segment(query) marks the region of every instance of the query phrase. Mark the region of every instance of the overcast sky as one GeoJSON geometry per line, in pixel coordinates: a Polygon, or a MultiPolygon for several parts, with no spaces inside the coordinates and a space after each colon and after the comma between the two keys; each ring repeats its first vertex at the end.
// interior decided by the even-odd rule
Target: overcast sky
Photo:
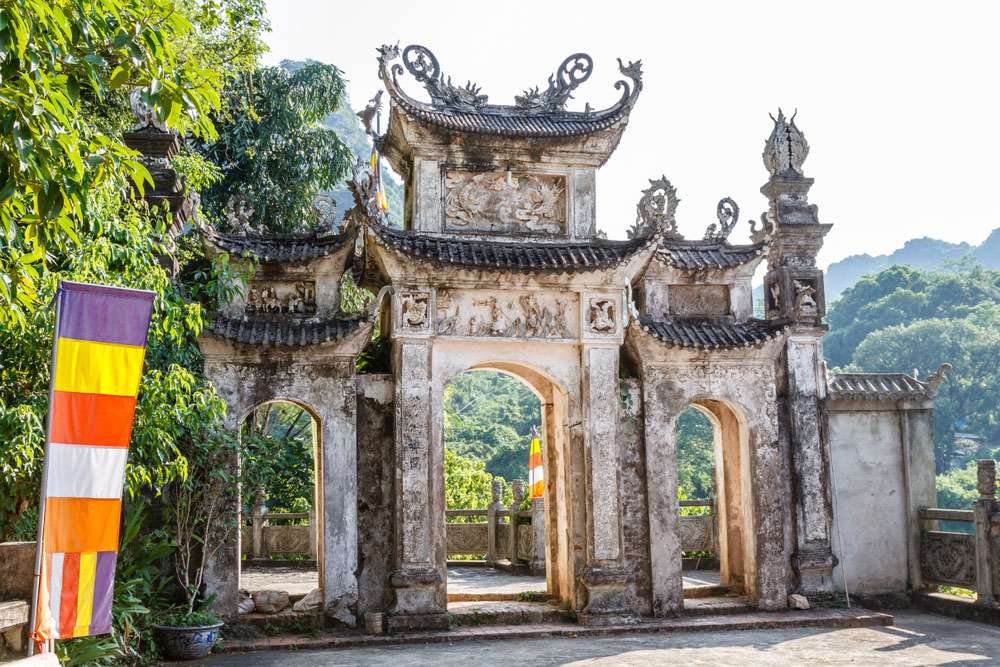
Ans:
{"type": "MultiPolygon", "coordinates": [[[[306,58],[332,63],[344,71],[353,105],[359,110],[379,87],[375,48],[383,43],[421,44],[431,49],[454,82],[476,81],[494,104],[509,104],[525,87],[543,86],[565,57],[582,50],[594,57],[594,73],[576,92],[570,109],[605,108],[619,97],[612,85],[620,78],[615,58],[643,61],[644,87],[618,150],[597,174],[598,225],[612,238],[622,238],[635,217],[635,205],[649,179],[667,175],[682,200],[677,214],[682,234],[699,239],[715,217],[717,200],[730,195],[740,204],[741,219],[730,241],[747,241],[750,220],[767,208],[759,189],[768,177],[760,156],[772,124],[767,114],[798,109],[797,123],[812,148],[803,170],[816,180],[809,200],[819,206],[821,222],[834,224],[820,256],[821,267],[855,253],[887,254],[911,238],[925,236],[978,245],[1000,222],[1000,199],[995,195],[1000,178],[1000,116],[998,112],[1000,3],[777,2],[493,2],[392,1],[373,3],[291,0],[268,0],[271,30],[266,64],[306,58]]],[[[421,86],[408,77],[402,83],[411,95],[425,100],[421,86]]]]}

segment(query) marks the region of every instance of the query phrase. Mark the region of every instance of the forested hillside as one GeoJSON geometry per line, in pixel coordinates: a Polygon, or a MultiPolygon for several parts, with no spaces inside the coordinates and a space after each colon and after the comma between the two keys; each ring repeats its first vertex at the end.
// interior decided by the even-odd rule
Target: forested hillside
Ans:
{"type": "Polygon", "coordinates": [[[948,269],[928,271],[897,265],[861,279],[830,306],[827,321],[831,328],[825,339],[826,360],[833,371],[918,373],[923,378],[944,362],[952,364],[935,402],[935,448],[940,506],[962,507],[971,502],[975,485],[974,458],[996,456],[1000,439],[1000,270],[985,269],[970,258],[953,264],[948,269]]]}

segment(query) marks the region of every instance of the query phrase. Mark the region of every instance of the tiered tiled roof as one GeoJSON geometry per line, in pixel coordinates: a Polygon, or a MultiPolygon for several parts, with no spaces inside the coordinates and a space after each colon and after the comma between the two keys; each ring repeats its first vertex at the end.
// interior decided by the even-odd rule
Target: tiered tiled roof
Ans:
{"type": "Polygon", "coordinates": [[[213,230],[203,231],[204,238],[218,249],[236,256],[254,257],[262,261],[302,261],[330,255],[354,240],[353,235],[344,234],[330,235],[319,235],[315,233],[279,234],[259,235],[255,234],[241,235],[217,233],[213,230]]]}
{"type": "Polygon", "coordinates": [[[313,321],[277,321],[247,320],[239,318],[229,318],[217,313],[209,326],[209,331],[217,338],[241,344],[260,346],[299,346],[320,344],[340,340],[371,320],[368,316],[359,314],[313,321]]]}
{"type": "Polygon", "coordinates": [[[720,323],[687,319],[658,320],[647,316],[640,318],[638,322],[642,329],[662,341],[675,346],[706,349],[711,348],[746,348],[759,346],[782,335],[786,327],[778,327],[758,321],[753,321],[738,323],[720,323]]]}
{"type": "Polygon", "coordinates": [[[677,242],[668,240],[663,242],[655,255],[666,264],[682,269],[695,271],[732,268],[745,264],[766,253],[766,245],[760,244],[745,246],[731,246],[722,241],[677,242]]]}
{"type": "Polygon", "coordinates": [[[920,381],[909,375],[898,373],[845,373],[830,377],[828,384],[828,394],[829,398],[851,401],[921,400],[933,398],[936,394],[941,379],[937,375],[929,377],[927,381],[920,381]]]}
{"type": "Polygon", "coordinates": [[[650,239],[615,241],[599,239],[583,242],[552,243],[532,240],[529,244],[517,241],[472,239],[426,235],[411,231],[395,230],[371,224],[369,228],[380,242],[394,250],[424,262],[440,265],[463,266],[476,269],[570,272],[610,268],[620,265],[654,241],[650,239]]]}

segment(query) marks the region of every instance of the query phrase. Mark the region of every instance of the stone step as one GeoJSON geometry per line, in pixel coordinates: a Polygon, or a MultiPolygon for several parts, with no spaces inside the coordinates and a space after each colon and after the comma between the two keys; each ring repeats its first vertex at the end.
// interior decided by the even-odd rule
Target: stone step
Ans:
{"type": "MultiPolygon", "coordinates": [[[[554,622],[454,627],[446,631],[409,632],[392,635],[366,635],[358,631],[327,632],[317,638],[290,634],[244,640],[227,640],[218,649],[226,653],[268,650],[297,650],[381,646],[409,644],[448,643],[457,641],[519,639],[547,637],[569,637],[673,632],[763,630],[797,628],[849,628],[887,626],[892,624],[893,616],[856,607],[852,609],[820,609],[702,615],[684,614],[676,618],[648,619],[619,625],[585,626],[566,620],[554,622]]],[[[477,606],[485,609],[489,603],[477,606]]]]}
{"type": "Polygon", "coordinates": [[[726,597],[729,593],[729,587],[718,585],[701,585],[690,587],[686,586],[683,590],[683,596],[685,600],[690,599],[718,597],[726,597]]]}
{"type": "Polygon", "coordinates": [[[754,607],[750,605],[744,597],[736,596],[719,597],[685,598],[684,607],[681,614],[685,616],[702,616],[746,613],[755,611],[754,607]]]}
{"type": "Polygon", "coordinates": [[[575,620],[576,613],[558,608],[552,604],[541,602],[493,601],[448,602],[448,613],[451,618],[451,625],[460,627],[490,625],[511,625],[571,622],[575,620]]]}

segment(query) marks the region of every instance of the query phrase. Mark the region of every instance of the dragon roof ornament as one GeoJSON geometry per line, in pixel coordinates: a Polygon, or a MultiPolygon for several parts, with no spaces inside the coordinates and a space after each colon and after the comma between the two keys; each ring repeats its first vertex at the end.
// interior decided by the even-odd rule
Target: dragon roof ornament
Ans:
{"type": "Polygon", "coordinates": [[[650,179],[650,187],[642,191],[643,195],[637,205],[637,220],[627,232],[628,239],[648,237],[661,232],[664,238],[674,240],[680,240],[684,237],[678,232],[675,214],[680,200],[677,196],[676,189],[664,175],[659,179],[650,179]]]}
{"type": "Polygon", "coordinates": [[[772,177],[791,171],[798,175],[803,176],[802,166],[809,152],[809,146],[802,132],[795,125],[795,114],[787,121],[780,107],[777,119],[771,116],[774,123],[773,130],[766,142],[762,160],[772,177]]]}
{"type": "Polygon", "coordinates": [[[418,109],[458,114],[467,113],[523,117],[550,116],[584,119],[597,119],[620,112],[633,104],[642,88],[640,60],[625,65],[619,58],[619,72],[630,80],[616,81],[615,88],[622,91],[622,96],[616,104],[603,111],[592,111],[588,103],[584,112],[567,111],[565,107],[574,90],[589,78],[593,70],[593,59],[585,53],[574,54],[566,58],[555,73],[549,76],[547,88],[543,91],[540,87],[530,88],[515,98],[515,105],[492,105],[478,85],[470,81],[463,86],[455,86],[450,76],[445,76],[436,57],[429,49],[420,45],[409,45],[401,51],[398,45],[383,45],[379,50],[380,75],[392,96],[418,109]],[[399,76],[407,70],[417,82],[422,83],[431,100],[430,104],[418,101],[403,92],[399,84],[399,76]],[[401,56],[402,63],[389,64],[401,56]]]}
{"type": "Polygon", "coordinates": [[[740,211],[738,206],[732,198],[726,197],[719,201],[717,208],[718,225],[715,223],[710,224],[705,233],[704,238],[706,240],[726,241],[738,221],[740,211]]]}

